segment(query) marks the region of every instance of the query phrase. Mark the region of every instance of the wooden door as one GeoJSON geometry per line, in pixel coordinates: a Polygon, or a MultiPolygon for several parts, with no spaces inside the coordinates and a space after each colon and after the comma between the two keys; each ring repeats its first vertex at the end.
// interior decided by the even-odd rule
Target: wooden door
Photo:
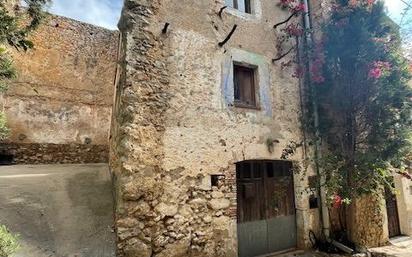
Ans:
{"type": "Polygon", "coordinates": [[[385,191],[386,205],[388,219],[388,223],[389,237],[393,237],[401,235],[399,218],[397,202],[396,197],[397,196],[390,191],[391,190],[387,190],[385,191]]]}
{"type": "Polygon", "coordinates": [[[237,164],[237,200],[238,206],[237,211],[238,225],[239,257],[251,257],[270,253],[282,250],[294,248],[296,245],[296,223],[293,180],[292,167],[291,162],[275,161],[250,161],[237,164]]]}

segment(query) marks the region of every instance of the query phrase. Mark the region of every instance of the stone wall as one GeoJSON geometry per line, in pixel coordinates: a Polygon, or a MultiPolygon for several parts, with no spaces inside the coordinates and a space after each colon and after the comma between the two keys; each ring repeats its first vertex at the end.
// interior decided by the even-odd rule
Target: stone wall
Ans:
{"type": "Polygon", "coordinates": [[[402,235],[412,236],[412,181],[409,179],[399,174],[394,174],[395,189],[397,194],[396,195],[398,210],[400,222],[400,228],[402,235]]]}
{"type": "Polygon", "coordinates": [[[108,134],[110,126],[110,118],[114,92],[114,82],[118,45],[118,32],[97,27],[66,18],[50,15],[43,24],[31,37],[35,47],[27,52],[12,52],[18,74],[18,79],[10,84],[10,89],[1,99],[8,121],[12,133],[5,149],[15,149],[11,152],[4,152],[0,154],[12,154],[17,151],[16,163],[84,162],[95,161],[107,161],[108,155],[102,158],[104,151],[108,152],[108,134]],[[56,157],[48,160],[53,151],[61,151],[52,155],[64,154],[65,158],[56,157]],[[36,145],[38,150],[36,156],[44,153],[46,157],[32,157],[32,150],[36,152],[36,145]],[[85,157],[93,151],[96,157],[85,157]],[[85,154],[78,149],[90,149],[85,154]]]}
{"type": "MultiPolygon", "coordinates": [[[[255,1],[255,15],[242,14],[230,8],[219,17],[218,13],[225,1],[164,0],[160,1],[126,0],[121,21],[121,55],[117,79],[116,98],[112,126],[110,162],[115,181],[116,195],[116,227],[118,238],[119,256],[170,257],[195,256],[237,256],[236,187],[235,163],[245,160],[257,159],[278,160],[289,141],[302,141],[299,118],[300,112],[298,81],[291,76],[293,68],[282,69],[280,63],[273,64],[271,60],[277,55],[275,44],[277,37],[272,25],[287,17],[288,13],[280,10],[272,0],[255,1]],[[247,61],[259,67],[259,79],[258,98],[261,108],[253,109],[236,108],[233,104],[230,81],[232,70],[231,61],[247,61]],[[226,37],[235,23],[239,26],[224,48],[217,44],[226,37]],[[210,177],[214,175],[219,176],[221,182],[212,187],[210,177]],[[162,33],[166,23],[170,24],[166,33],[162,33]]],[[[309,230],[319,231],[319,218],[318,209],[310,210],[307,192],[309,171],[294,174],[298,231],[298,248],[309,247],[309,230]]],[[[303,152],[300,147],[292,159],[299,166],[303,158],[303,152]]]]}
{"type": "Polygon", "coordinates": [[[385,206],[385,202],[383,196],[370,195],[366,195],[354,200],[353,201],[349,209],[348,215],[349,225],[349,235],[351,240],[359,246],[374,247],[385,245],[388,241],[389,238],[388,233],[388,227],[385,206]]]}
{"type": "Polygon", "coordinates": [[[107,145],[68,144],[50,144],[28,143],[24,144],[10,143],[2,143],[0,146],[0,152],[7,156],[2,156],[1,164],[60,164],[91,163],[107,163],[108,159],[108,149],[107,145]]]}

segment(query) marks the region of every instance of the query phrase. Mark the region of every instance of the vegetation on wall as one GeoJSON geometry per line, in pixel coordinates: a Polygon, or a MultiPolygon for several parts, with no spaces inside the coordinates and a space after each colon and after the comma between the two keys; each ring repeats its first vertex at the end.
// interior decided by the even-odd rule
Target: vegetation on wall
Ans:
{"type": "Polygon", "coordinates": [[[412,115],[412,89],[408,83],[411,79],[409,62],[403,57],[398,27],[385,15],[383,2],[367,0],[363,1],[339,0],[333,8],[330,20],[322,31],[322,38],[317,41],[321,50],[315,49],[313,57],[317,66],[312,68],[311,72],[317,71],[321,79],[313,80],[314,96],[319,104],[320,132],[327,148],[326,155],[322,163],[327,177],[327,189],[329,195],[338,195],[343,199],[351,199],[364,193],[381,193],[382,185],[392,186],[392,171],[404,172],[407,164],[406,158],[411,151],[412,115]]]}
{"type": "MultiPolygon", "coordinates": [[[[298,54],[294,59],[297,67],[294,76],[305,80],[303,121],[305,132],[321,144],[318,145],[322,158],[315,158],[325,179],[321,185],[325,188],[330,208],[337,208],[350,204],[352,200],[364,194],[375,194],[381,196],[384,187],[393,188],[393,172],[412,178],[407,171],[412,151],[412,108],[411,67],[410,62],[404,57],[401,40],[399,33],[400,29],[385,13],[383,1],[369,0],[337,0],[332,4],[332,9],[324,23],[308,29],[303,28],[301,16],[296,16],[305,6],[301,7],[301,0],[280,0],[279,5],[290,12],[290,16],[285,23],[281,23],[283,35],[278,43],[279,56],[289,48],[284,46],[296,42],[296,50],[300,42],[304,44],[305,55],[298,54]]],[[[291,66],[289,61],[282,66],[291,66]]]]}
{"type": "MultiPolygon", "coordinates": [[[[50,0],[25,0],[26,7],[23,9],[13,7],[13,4],[19,1],[5,0],[0,0],[0,93],[5,93],[8,88],[8,81],[16,77],[16,73],[12,59],[7,50],[10,46],[20,51],[26,51],[33,47],[33,43],[28,39],[29,34],[37,28],[45,15],[43,9],[46,4],[50,2],[50,0]]],[[[9,129],[7,127],[6,120],[3,110],[0,113],[0,140],[6,139],[9,133],[9,129]]]]}

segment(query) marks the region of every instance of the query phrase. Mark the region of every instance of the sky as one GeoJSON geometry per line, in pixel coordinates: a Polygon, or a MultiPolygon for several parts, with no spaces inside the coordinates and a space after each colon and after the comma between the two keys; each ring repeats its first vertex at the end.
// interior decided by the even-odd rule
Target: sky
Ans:
{"type": "Polygon", "coordinates": [[[386,8],[387,6],[389,14],[393,20],[399,24],[401,21],[405,23],[405,19],[402,20],[402,16],[403,10],[408,6],[404,3],[409,0],[407,0],[401,1],[403,0],[385,0],[386,8]]]}
{"type": "MultiPolygon", "coordinates": [[[[110,29],[116,29],[120,14],[123,2],[123,0],[54,0],[52,5],[49,10],[52,13],[68,17],[110,29]]],[[[402,14],[401,16],[402,11],[405,7],[405,4],[400,0],[385,0],[386,5],[390,15],[398,24],[401,20],[402,14]]]]}
{"type": "Polygon", "coordinates": [[[96,25],[110,29],[116,29],[118,21],[120,17],[121,9],[123,4],[123,0],[53,0],[52,4],[49,8],[49,12],[96,25]]]}

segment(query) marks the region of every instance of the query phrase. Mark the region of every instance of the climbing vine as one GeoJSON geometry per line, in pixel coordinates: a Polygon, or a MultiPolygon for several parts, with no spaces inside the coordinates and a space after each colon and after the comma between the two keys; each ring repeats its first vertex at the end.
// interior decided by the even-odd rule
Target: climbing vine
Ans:
{"type": "Polygon", "coordinates": [[[296,70],[293,76],[306,80],[304,121],[306,132],[314,136],[318,131],[322,141],[322,148],[323,157],[318,161],[326,178],[325,187],[329,198],[335,207],[345,204],[349,204],[352,199],[366,193],[381,194],[383,186],[392,187],[392,170],[411,178],[406,169],[411,155],[412,109],[412,90],[408,83],[411,79],[409,62],[403,57],[399,29],[385,14],[383,1],[367,0],[337,0],[333,3],[329,18],[318,28],[311,28],[318,31],[307,31],[302,28],[301,21],[297,15],[305,9],[297,0],[279,0],[280,7],[289,11],[290,15],[288,19],[275,25],[275,29],[283,25],[277,52],[284,52],[284,44],[294,38],[308,37],[308,33],[314,33],[313,41],[305,45],[308,54],[296,64],[296,70]],[[315,126],[313,121],[316,111],[320,122],[315,126]],[[313,100],[318,104],[314,109],[313,100]]]}
{"type": "Polygon", "coordinates": [[[313,79],[314,96],[319,104],[318,110],[320,119],[319,129],[327,148],[325,157],[322,163],[328,179],[327,187],[330,195],[338,195],[343,199],[351,199],[365,193],[381,193],[382,186],[392,186],[392,170],[404,170],[408,167],[406,158],[411,151],[412,113],[412,90],[408,83],[411,78],[409,71],[409,64],[402,54],[401,41],[398,28],[385,14],[383,2],[370,0],[358,1],[339,0],[334,4],[329,23],[323,28],[321,57],[322,61],[317,68],[322,80],[313,79]]]}

